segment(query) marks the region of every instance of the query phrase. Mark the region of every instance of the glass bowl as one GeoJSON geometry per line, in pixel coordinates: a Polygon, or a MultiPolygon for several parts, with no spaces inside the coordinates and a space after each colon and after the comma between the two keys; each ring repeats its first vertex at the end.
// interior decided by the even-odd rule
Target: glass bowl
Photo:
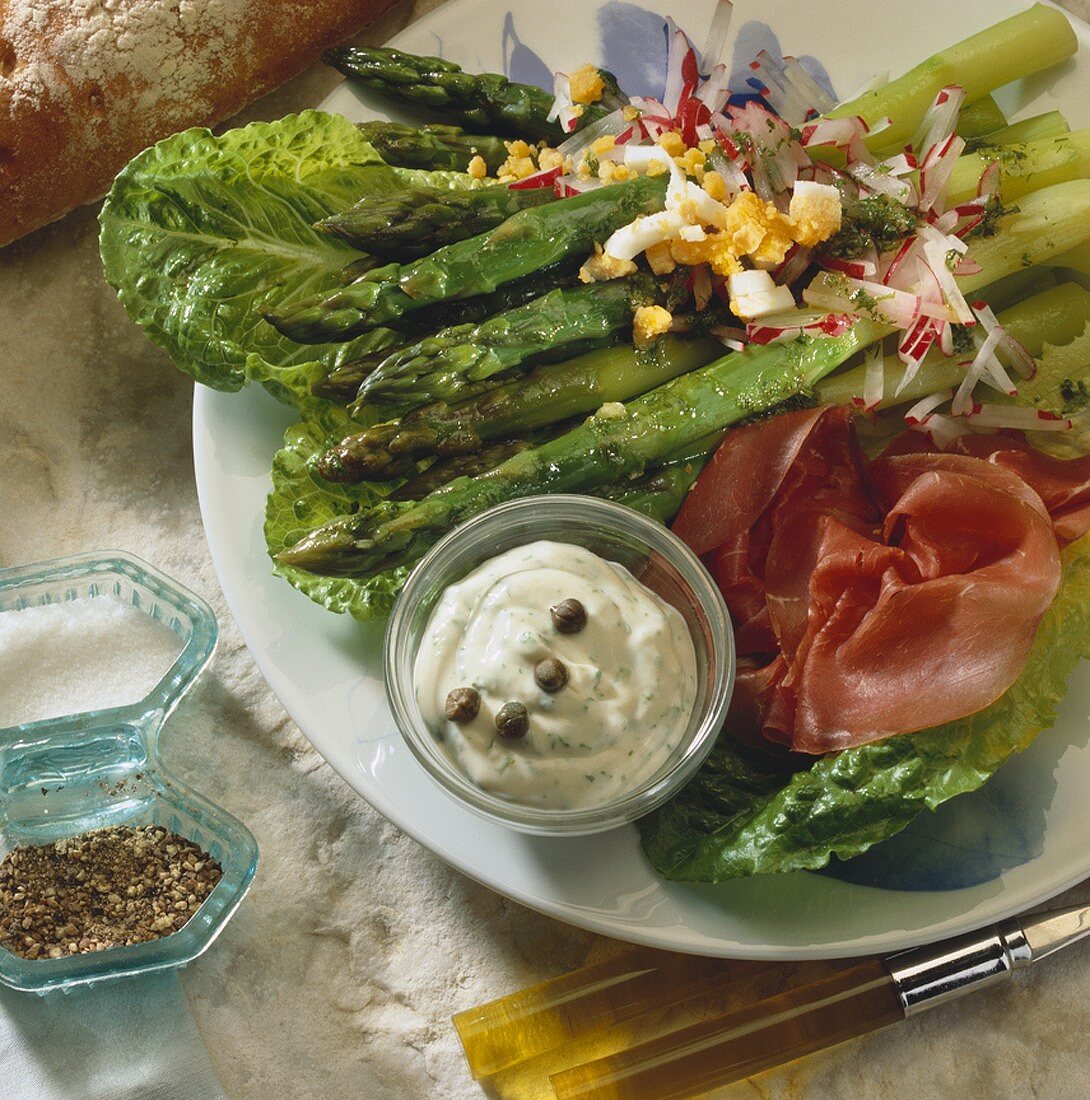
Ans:
{"type": "Polygon", "coordinates": [[[0,984],[41,993],[144,972],[184,965],[202,953],[221,931],[250,886],[258,860],[257,842],[243,824],[169,773],[160,760],[158,742],[163,723],[206,666],[216,645],[217,627],[213,612],[203,600],[138,558],[121,552],[84,555],[0,571],[0,612],[103,596],[116,596],[170,629],[182,639],[182,649],[157,683],[142,699],[122,706],[82,712],[0,729],[0,859],[17,845],[47,844],[93,830],[117,826],[158,825],[193,841],[221,864],[224,875],[185,926],[159,940],[52,959],[24,959],[0,946],[0,984]]]}
{"type": "Polygon", "coordinates": [[[728,613],[718,588],[693,552],[663,526],[624,506],[598,498],[570,495],[550,495],[525,498],[499,505],[448,533],[414,569],[393,607],[386,633],[384,659],[386,689],[394,718],[407,744],[424,768],[449,796],[480,816],[520,831],[540,835],[583,835],[622,826],[649,812],[675,794],[697,771],[715,742],[729,706],[735,671],[733,638],[728,613]],[[443,591],[485,561],[511,548],[542,539],[578,545],[622,566],[680,612],[690,632],[697,655],[697,698],[688,727],[672,754],[654,774],[610,803],[585,808],[556,809],[527,806],[485,791],[463,774],[444,752],[437,737],[424,722],[413,691],[414,663],[428,620],[443,591]]]}

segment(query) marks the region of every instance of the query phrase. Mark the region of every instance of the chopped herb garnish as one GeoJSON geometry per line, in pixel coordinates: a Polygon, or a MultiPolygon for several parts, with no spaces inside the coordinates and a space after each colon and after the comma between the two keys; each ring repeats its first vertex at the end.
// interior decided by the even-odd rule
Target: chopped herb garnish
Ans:
{"type": "Polygon", "coordinates": [[[1062,414],[1069,415],[1084,409],[1090,401],[1090,394],[1084,381],[1069,378],[1063,380],[1059,385],[1060,395],[1063,399],[1062,414]]]}

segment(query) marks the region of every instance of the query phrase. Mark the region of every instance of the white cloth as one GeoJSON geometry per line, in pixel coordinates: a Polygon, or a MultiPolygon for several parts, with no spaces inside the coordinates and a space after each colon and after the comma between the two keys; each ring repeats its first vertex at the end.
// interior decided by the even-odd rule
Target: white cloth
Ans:
{"type": "Polygon", "coordinates": [[[190,1011],[177,973],[165,972],[40,996],[0,987],[0,1092],[5,1100],[225,1100],[190,1011]]]}

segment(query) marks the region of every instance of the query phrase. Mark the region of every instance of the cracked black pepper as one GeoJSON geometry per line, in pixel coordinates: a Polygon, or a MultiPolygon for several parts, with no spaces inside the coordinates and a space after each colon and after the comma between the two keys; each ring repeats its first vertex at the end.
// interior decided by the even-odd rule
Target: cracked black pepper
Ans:
{"type": "Polygon", "coordinates": [[[26,959],[49,959],[156,940],[182,928],[200,908],[222,876],[221,866],[196,844],[159,826],[115,826],[56,841],[52,844],[17,846],[0,861],[0,946],[26,959]]]}

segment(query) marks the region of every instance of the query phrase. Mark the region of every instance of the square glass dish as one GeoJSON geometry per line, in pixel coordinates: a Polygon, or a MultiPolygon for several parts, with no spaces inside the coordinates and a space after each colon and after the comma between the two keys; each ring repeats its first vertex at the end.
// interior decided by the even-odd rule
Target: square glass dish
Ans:
{"type": "Polygon", "coordinates": [[[165,720],[207,664],[216,644],[217,624],[207,603],[140,559],[122,552],[83,555],[0,571],[0,614],[36,606],[113,596],[177,634],[182,648],[151,690],[138,701],[0,728],[0,860],[16,846],[49,844],[93,830],[117,826],[159,826],[193,841],[222,865],[222,878],[184,927],[154,941],[53,958],[25,959],[0,946],[0,982],[13,988],[41,993],[149,971],[185,965],[208,947],[235,911],[252,882],[258,859],[256,840],[243,824],[170,774],[160,761],[158,741],[165,720]]]}

